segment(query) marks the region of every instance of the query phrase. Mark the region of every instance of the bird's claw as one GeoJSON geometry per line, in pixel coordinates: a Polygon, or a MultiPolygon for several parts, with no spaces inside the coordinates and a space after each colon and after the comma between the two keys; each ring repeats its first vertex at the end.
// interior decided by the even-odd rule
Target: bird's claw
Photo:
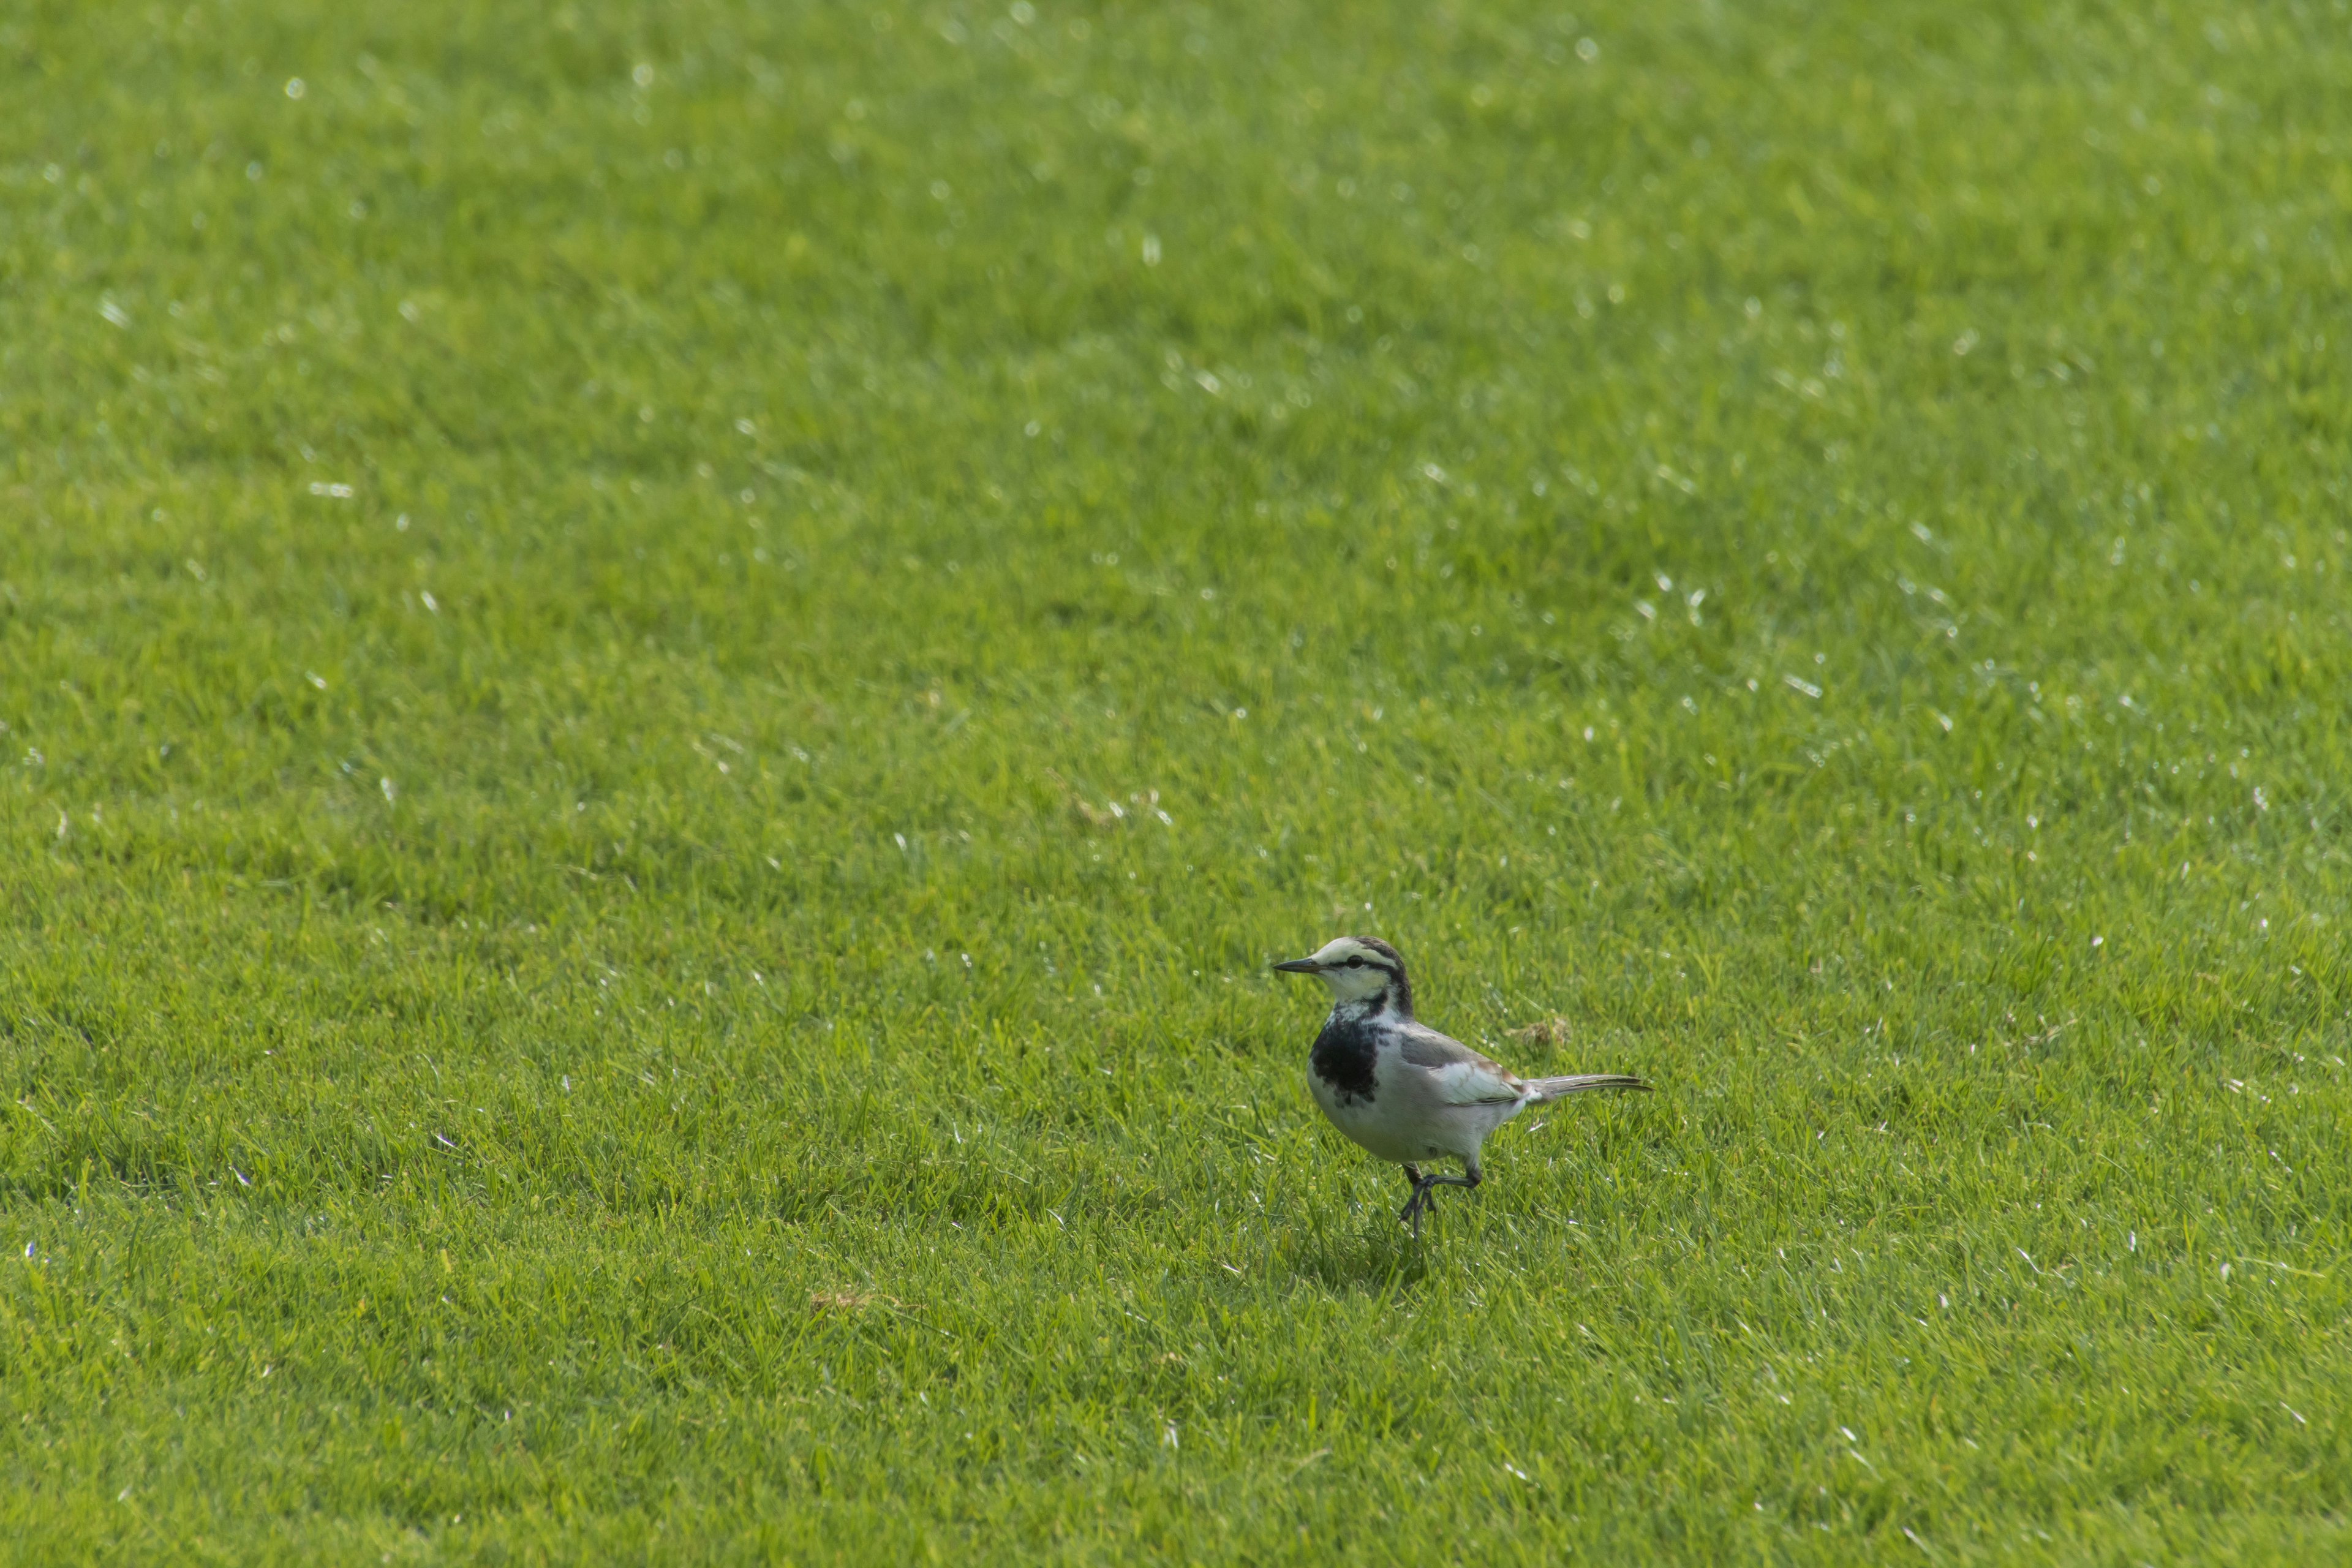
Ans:
{"type": "Polygon", "coordinates": [[[1420,1239],[1421,1220],[1424,1212],[1433,1209],[1434,1180],[1426,1176],[1417,1178],[1412,1194],[1398,1213],[1399,1222],[1410,1225],[1414,1240],[1420,1239]]]}

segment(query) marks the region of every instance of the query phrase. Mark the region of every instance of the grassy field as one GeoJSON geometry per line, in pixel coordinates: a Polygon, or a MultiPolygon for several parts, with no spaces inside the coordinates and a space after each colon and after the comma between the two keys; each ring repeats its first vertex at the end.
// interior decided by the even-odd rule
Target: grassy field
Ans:
{"type": "Polygon", "coordinates": [[[28,1562],[2310,1562],[2352,1556],[2352,1023],[2347,455],[2352,455],[2352,21],[2338,5],[1076,5],[26,3],[0,27],[0,1558],[28,1562]],[[1304,1087],[1320,989],[1265,970],[1344,931],[1387,936],[1413,960],[1424,1018],[1529,1070],[1638,1070],[1660,1092],[1523,1118],[1414,1247],[1390,1217],[1405,1187],[1324,1126],[1304,1087]]]}

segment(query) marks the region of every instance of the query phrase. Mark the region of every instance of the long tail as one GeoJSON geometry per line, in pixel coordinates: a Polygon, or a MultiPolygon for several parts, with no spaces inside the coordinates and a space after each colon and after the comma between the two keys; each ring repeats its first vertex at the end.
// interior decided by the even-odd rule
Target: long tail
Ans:
{"type": "Polygon", "coordinates": [[[1582,1074],[1554,1077],[1527,1080],[1527,1089],[1530,1090],[1535,1103],[1545,1103],[1575,1092],[1598,1089],[1622,1089],[1650,1092],[1652,1086],[1637,1077],[1621,1074],[1582,1074]]]}

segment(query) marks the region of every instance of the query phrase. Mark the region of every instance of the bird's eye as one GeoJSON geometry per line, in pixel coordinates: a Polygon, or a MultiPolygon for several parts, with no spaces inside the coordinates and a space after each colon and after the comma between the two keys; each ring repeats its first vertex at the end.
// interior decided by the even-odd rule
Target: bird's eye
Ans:
{"type": "Polygon", "coordinates": [[[1360,956],[1351,956],[1347,962],[1347,967],[1359,968],[1363,966],[1364,961],[1360,956]]]}

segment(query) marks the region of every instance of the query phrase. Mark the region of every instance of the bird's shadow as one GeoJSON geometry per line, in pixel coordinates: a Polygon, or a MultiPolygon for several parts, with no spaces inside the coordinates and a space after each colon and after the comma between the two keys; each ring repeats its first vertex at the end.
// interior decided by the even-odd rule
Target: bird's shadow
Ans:
{"type": "Polygon", "coordinates": [[[1430,1275],[1430,1238],[1416,1241],[1400,1226],[1395,1235],[1320,1234],[1290,1248],[1286,1260],[1295,1275],[1335,1292],[1406,1295],[1419,1288],[1430,1275]]]}

